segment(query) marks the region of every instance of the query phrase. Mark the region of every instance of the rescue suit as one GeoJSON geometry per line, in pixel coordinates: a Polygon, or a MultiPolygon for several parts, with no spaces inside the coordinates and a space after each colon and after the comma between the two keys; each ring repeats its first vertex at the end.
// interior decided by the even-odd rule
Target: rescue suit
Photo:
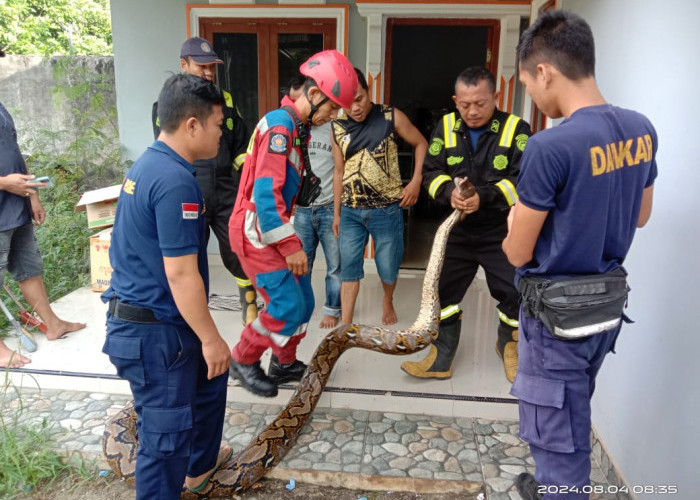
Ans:
{"type": "Polygon", "coordinates": [[[515,187],[520,167],[520,160],[531,131],[527,123],[515,115],[496,110],[483,129],[470,131],[457,112],[445,115],[434,130],[423,168],[423,185],[431,198],[444,205],[450,206],[455,177],[467,177],[473,183],[480,198],[480,205],[477,211],[466,216],[452,231],[448,239],[439,286],[441,309],[440,332],[427,357],[419,362],[404,362],[401,369],[412,375],[419,377],[448,378],[452,376],[452,362],[459,342],[462,310],[459,306],[480,265],[484,268],[488,287],[493,298],[498,301],[497,310],[499,319],[497,352],[503,360],[507,378],[512,382],[517,366],[518,293],[514,286],[514,269],[501,249],[501,244],[507,233],[507,218],[510,208],[518,200],[515,187]],[[469,134],[478,136],[475,149],[469,134]]]}
{"type": "MultiPolygon", "coordinates": [[[[265,300],[266,305],[257,318],[243,330],[240,342],[233,348],[232,357],[237,362],[247,365],[258,362],[265,349],[270,347],[281,365],[296,361],[296,347],[306,332],[306,326],[314,309],[314,298],[309,275],[295,277],[287,266],[285,257],[302,249],[302,245],[294,230],[290,219],[304,171],[299,133],[290,114],[285,109],[277,109],[265,115],[257,125],[250,142],[241,180],[240,191],[229,224],[229,237],[234,251],[240,258],[243,268],[258,292],[265,300]]],[[[293,101],[286,96],[281,103],[286,106],[294,106],[293,101]]]]}

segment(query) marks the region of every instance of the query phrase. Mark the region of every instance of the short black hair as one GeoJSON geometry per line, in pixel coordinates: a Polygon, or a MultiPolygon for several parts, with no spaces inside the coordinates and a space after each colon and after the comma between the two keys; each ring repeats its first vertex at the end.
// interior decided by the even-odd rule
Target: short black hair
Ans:
{"type": "Polygon", "coordinates": [[[362,88],[367,91],[368,89],[368,84],[365,76],[361,70],[356,67],[354,67],[354,69],[356,73],[358,81],[358,85],[362,88]]]}
{"type": "Polygon", "coordinates": [[[535,75],[537,65],[543,62],[550,63],[555,67],[568,79],[576,81],[595,75],[595,49],[594,38],[590,26],[579,16],[571,12],[559,10],[552,10],[544,13],[526,30],[522,34],[516,49],[518,60],[523,69],[535,75]]]}
{"type": "Polygon", "coordinates": [[[169,77],[164,84],[158,99],[158,112],[161,130],[170,133],[174,132],[184,120],[194,117],[201,122],[205,122],[213,111],[213,105],[224,105],[225,101],[222,93],[216,85],[200,77],[185,73],[181,73],[169,77]]]}
{"type": "Polygon", "coordinates": [[[494,76],[487,68],[480,66],[473,66],[465,69],[457,76],[455,83],[455,92],[458,84],[461,83],[467,86],[475,86],[479,84],[479,82],[483,80],[487,82],[489,88],[492,93],[496,92],[496,81],[494,76]]]}
{"type": "Polygon", "coordinates": [[[292,90],[297,90],[305,84],[306,77],[299,74],[292,77],[289,81],[287,85],[288,89],[287,90],[287,95],[289,95],[292,90]]]}

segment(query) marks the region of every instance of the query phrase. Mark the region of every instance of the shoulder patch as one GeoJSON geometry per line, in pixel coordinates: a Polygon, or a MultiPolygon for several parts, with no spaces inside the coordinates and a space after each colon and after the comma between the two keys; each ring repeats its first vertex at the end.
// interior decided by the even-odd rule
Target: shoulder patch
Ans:
{"type": "Polygon", "coordinates": [[[432,141],[428,150],[429,154],[433,156],[437,156],[440,152],[441,151],[444,144],[443,140],[437,137],[435,137],[432,141]]]}
{"type": "Polygon", "coordinates": [[[133,195],[135,190],[136,184],[136,182],[127,178],[125,178],[123,183],[122,190],[126,193],[132,195],[133,195]]]}
{"type": "Polygon", "coordinates": [[[526,134],[520,134],[515,137],[516,143],[517,148],[521,151],[524,151],[526,145],[529,138],[530,137],[526,134]]]}
{"type": "Polygon", "coordinates": [[[500,130],[500,122],[496,119],[495,119],[491,122],[490,127],[491,132],[496,133],[500,130]]]}
{"type": "Polygon", "coordinates": [[[282,154],[286,154],[289,141],[289,137],[281,133],[276,133],[271,135],[269,140],[268,151],[271,153],[282,154]]]}
{"type": "Polygon", "coordinates": [[[182,219],[197,219],[199,215],[199,203],[182,203],[182,219]]]}

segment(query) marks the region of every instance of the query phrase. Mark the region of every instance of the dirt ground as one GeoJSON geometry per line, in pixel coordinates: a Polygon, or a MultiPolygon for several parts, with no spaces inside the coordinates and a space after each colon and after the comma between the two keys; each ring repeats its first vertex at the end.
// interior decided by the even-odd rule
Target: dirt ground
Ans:
{"type": "MultiPolygon", "coordinates": [[[[356,500],[364,498],[370,500],[483,500],[484,496],[451,493],[447,494],[422,494],[402,492],[385,492],[354,490],[307,484],[296,482],[294,490],[287,490],[285,481],[270,479],[263,479],[249,491],[243,493],[233,499],[248,500],[278,499],[283,500],[356,500]]],[[[133,500],[135,492],[131,486],[111,476],[90,481],[65,479],[54,484],[50,487],[17,497],[17,500],[133,500]]]]}

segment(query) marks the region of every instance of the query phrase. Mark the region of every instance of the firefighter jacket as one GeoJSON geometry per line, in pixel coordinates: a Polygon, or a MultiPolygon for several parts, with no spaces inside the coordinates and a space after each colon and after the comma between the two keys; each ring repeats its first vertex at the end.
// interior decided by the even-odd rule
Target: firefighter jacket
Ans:
{"type": "Polygon", "coordinates": [[[467,216],[460,225],[473,228],[492,227],[499,224],[505,224],[510,207],[518,200],[515,187],[520,168],[520,162],[524,148],[531,133],[529,125],[517,116],[496,110],[486,126],[486,130],[478,139],[476,151],[472,148],[468,129],[456,111],[445,115],[437,125],[431,137],[430,146],[423,165],[423,185],[431,198],[441,204],[450,205],[451,197],[455,185],[453,181],[455,177],[467,177],[473,183],[480,198],[480,206],[477,211],[467,216]]]}
{"type": "MultiPolygon", "coordinates": [[[[299,133],[292,118],[285,109],[277,109],[266,114],[257,125],[252,136],[247,153],[238,195],[229,224],[231,244],[235,245],[242,234],[254,248],[260,249],[271,247],[285,257],[303,248],[290,219],[304,173],[303,156],[299,133]]],[[[294,107],[293,103],[286,95],[281,105],[294,107]]]]}
{"type": "MultiPolygon", "coordinates": [[[[198,169],[202,167],[216,167],[216,177],[231,177],[238,178],[240,169],[244,163],[247,145],[250,135],[247,127],[238,108],[229,92],[221,89],[225,100],[225,105],[222,110],[224,118],[221,128],[222,132],[219,150],[217,157],[212,159],[195,161],[194,166],[198,169]]],[[[154,138],[157,139],[160,132],[160,124],[157,112],[157,101],[152,106],[152,119],[154,138]]]]}

